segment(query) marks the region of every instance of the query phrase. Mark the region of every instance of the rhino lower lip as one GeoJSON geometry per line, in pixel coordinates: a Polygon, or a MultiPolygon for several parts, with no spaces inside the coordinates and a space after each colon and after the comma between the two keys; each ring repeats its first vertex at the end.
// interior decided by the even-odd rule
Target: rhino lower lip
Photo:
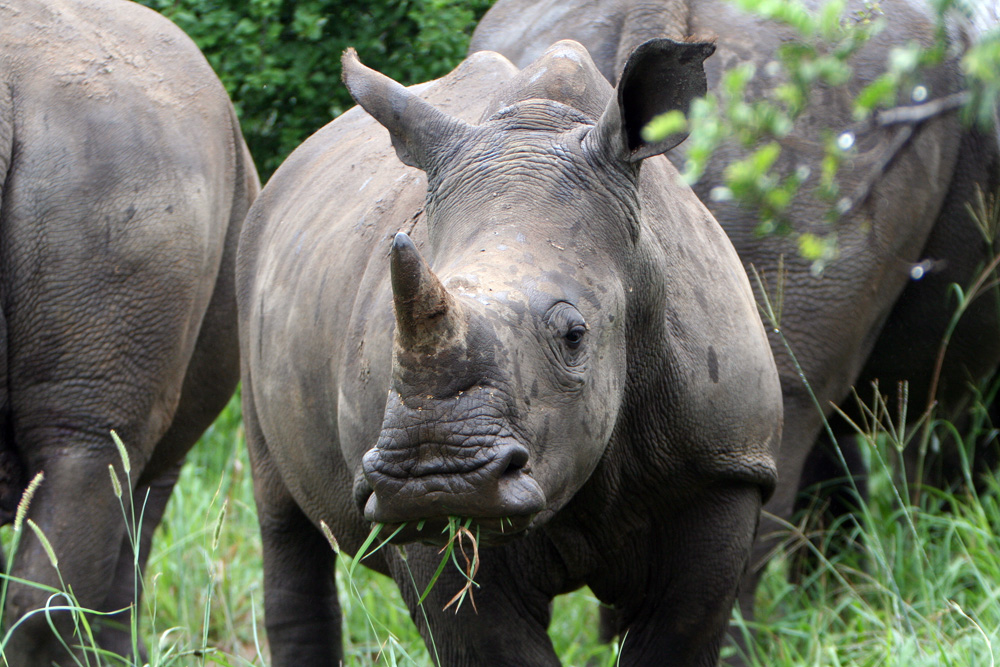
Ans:
{"type": "Polygon", "coordinates": [[[454,523],[446,517],[438,517],[400,523],[384,523],[379,533],[379,540],[387,540],[392,544],[403,545],[417,542],[435,546],[443,546],[451,540],[455,529],[451,525],[467,528],[480,546],[495,546],[514,540],[533,526],[535,515],[528,516],[489,518],[468,518],[454,517],[454,523]]]}
{"type": "Polygon", "coordinates": [[[505,473],[491,488],[458,493],[443,491],[426,492],[426,488],[449,488],[453,480],[425,479],[418,478],[401,487],[371,491],[364,500],[363,511],[365,520],[388,524],[397,524],[434,520],[451,516],[470,518],[486,526],[491,522],[497,522],[498,529],[505,527],[498,522],[505,521],[519,530],[527,527],[533,517],[546,508],[545,494],[532,476],[521,471],[505,473]]]}

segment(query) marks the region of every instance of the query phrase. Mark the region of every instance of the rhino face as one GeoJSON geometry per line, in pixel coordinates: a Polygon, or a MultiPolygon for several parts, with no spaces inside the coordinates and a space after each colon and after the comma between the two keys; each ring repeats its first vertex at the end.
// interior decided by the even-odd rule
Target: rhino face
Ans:
{"type": "Polygon", "coordinates": [[[544,277],[501,272],[489,263],[449,270],[448,288],[430,271],[405,233],[394,239],[391,262],[397,323],[392,380],[378,443],[363,458],[364,483],[358,488],[366,519],[392,524],[409,523],[396,539],[443,540],[442,527],[448,516],[474,517],[481,539],[494,543],[550,516],[572,496],[598,463],[614,426],[624,378],[624,332],[619,325],[622,302],[600,302],[589,292],[585,304],[576,305],[580,290],[564,290],[544,277]]]}
{"type": "Polygon", "coordinates": [[[367,520],[403,527],[394,541],[442,542],[448,517],[472,518],[483,542],[497,543],[548,520],[587,482],[610,442],[625,389],[630,258],[640,231],[638,181],[640,160],[676,145],[682,136],[652,145],[643,142],[634,127],[704,91],[702,64],[712,47],[656,40],[632,57],[615,96],[579,45],[561,44],[514,81],[500,109],[481,125],[471,126],[438,111],[397,84],[361,66],[350,52],[344,57],[345,81],[357,101],[388,129],[400,158],[428,174],[428,221],[433,270],[405,233],[396,234],[391,251],[392,293],[396,319],[392,378],[379,439],[364,456],[354,495],[367,520]],[[663,105],[652,104],[637,94],[648,70],[661,80],[664,67],[684,70],[681,95],[674,86],[663,105]],[[542,98],[546,75],[558,90],[594,90],[604,111],[597,120],[563,101],[542,98]]]}

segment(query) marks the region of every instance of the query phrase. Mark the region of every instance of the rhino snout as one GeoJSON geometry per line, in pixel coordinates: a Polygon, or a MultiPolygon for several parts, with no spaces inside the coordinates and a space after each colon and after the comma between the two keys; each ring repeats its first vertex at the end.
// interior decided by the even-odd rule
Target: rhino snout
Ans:
{"type": "MultiPolygon", "coordinates": [[[[545,494],[530,472],[528,451],[521,443],[508,441],[484,447],[461,447],[427,444],[408,448],[404,456],[398,449],[386,450],[376,446],[363,457],[363,475],[372,492],[366,497],[358,496],[366,520],[388,524],[430,522],[429,533],[449,517],[470,518],[489,531],[495,528],[498,532],[513,533],[524,529],[545,506],[545,494]]],[[[433,539],[407,530],[407,541],[433,539]]]]}

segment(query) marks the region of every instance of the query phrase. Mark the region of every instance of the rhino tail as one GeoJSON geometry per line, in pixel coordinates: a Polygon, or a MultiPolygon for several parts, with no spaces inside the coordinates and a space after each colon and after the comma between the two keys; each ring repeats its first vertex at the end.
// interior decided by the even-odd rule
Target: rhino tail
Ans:
{"type": "MultiPolygon", "coordinates": [[[[234,176],[232,196],[222,259],[213,296],[213,302],[219,301],[226,312],[225,319],[233,328],[238,318],[235,312],[237,300],[237,273],[236,269],[239,243],[248,212],[261,190],[259,177],[256,166],[242,133],[238,117],[232,104],[227,102],[229,107],[234,167],[234,176]]],[[[212,311],[216,303],[211,303],[208,310],[212,311]]]]}
{"type": "Polygon", "coordinates": [[[242,134],[241,127],[235,110],[231,103],[229,107],[234,144],[235,170],[235,187],[230,222],[231,226],[240,227],[250,206],[256,198],[261,188],[258,172],[248,147],[242,134]]]}
{"type": "MultiPolygon", "coordinates": [[[[5,315],[0,308],[0,525],[11,523],[15,517],[17,505],[25,488],[25,471],[15,445],[10,417],[8,361],[8,330],[5,315]]],[[[13,132],[14,126],[12,93],[10,85],[5,82],[0,84],[0,219],[2,219],[3,205],[6,186],[13,162],[13,132]]],[[[0,234],[4,233],[4,229],[0,229],[0,234]]]]}

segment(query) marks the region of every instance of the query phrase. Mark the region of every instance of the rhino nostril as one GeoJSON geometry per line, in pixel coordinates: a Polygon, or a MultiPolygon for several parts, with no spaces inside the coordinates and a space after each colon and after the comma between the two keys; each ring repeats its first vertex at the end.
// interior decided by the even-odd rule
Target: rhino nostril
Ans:
{"type": "Polygon", "coordinates": [[[502,475],[505,476],[521,472],[528,472],[528,466],[529,454],[526,448],[522,446],[512,446],[507,454],[508,460],[504,469],[502,475]]]}

